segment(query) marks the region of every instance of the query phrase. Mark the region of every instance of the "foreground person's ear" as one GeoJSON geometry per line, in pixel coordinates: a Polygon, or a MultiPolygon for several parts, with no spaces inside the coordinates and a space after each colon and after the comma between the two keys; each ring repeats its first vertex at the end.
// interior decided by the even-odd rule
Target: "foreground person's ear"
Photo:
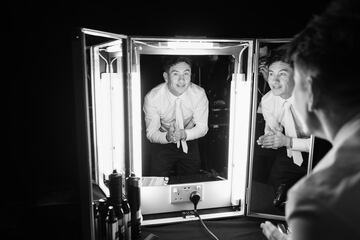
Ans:
{"type": "Polygon", "coordinates": [[[315,101],[312,89],[312,84],[313,78],[311,76],[307,76],[306,81],[306,88],[308,92],[308,97],[307,108],[308,112],[313,112],[315,108],[316,104],[316,101],[315,101]]]}

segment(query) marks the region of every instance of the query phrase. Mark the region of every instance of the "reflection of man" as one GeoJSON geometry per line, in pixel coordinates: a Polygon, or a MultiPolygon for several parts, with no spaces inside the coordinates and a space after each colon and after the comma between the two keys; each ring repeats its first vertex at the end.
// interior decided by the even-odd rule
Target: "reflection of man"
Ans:
{"type": "Polygon", "coordinates": [[[273,205],[278,206],[285,201],[287,190],[298,180],[307,173],[307,154],[301,154],[309,151],[310,139],[299,127],[298,119],[293,110],[292,104],[293,100],[292,93],[294,87],[293,70],[290,64],[286,58],[286,48],[281,48],[273,51],[268,61],[268,76],[267,81],[271,90],[261,98],[261,108],[265,121],[265,134],[259,137],[258,144],[265,148],[279,149],[280,151],[276,154],[276,158],[270,174],[270,181],[276,190],[276,194],[273,205]]]}
{"type": "Polygon", "coordinates": [[[160,84],[151,90],[145,97],[143,109],[145,113],[146,135],[150,142],[157,143],[152,154],[151,174],[155,176],[169,176],[174,169],[177,175],[189,175],[197,173],[200,168],[200,158],[197,139],[204,136],[208,130],[208,100],[203,88],[191,82],[191,68],[192,64],[190,59],[179,56],[171,56],[165,64],[163,76],[166,83],[160,84]]]}

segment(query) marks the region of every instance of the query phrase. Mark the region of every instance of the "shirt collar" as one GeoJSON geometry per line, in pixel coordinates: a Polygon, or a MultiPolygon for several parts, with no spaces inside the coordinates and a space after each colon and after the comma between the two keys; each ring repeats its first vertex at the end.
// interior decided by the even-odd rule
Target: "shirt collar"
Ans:
{"type": "Polygon", "coordinates": [[[336,134],[333,143],[334,146],[338,146],[340,145],[353,134],[358,130],[360,129],[360,113],[359,113],[352,118],[340,128],[338,132],[336,134]]]}
{"type": "Polygon", "coordinates": [[[170,102],[174,102],[176,100],[177,96],[173,95],[170,91],[167,84],[165,84],[166,93],[170,102]]]}
{"type": "Polygon", "coordinates": [[[315,166],[314,171],[315,172],[319,171],[326,168],[330,166],[334,163],[335,159],[336,158],[332,157],[336,152],[339,147],[341,147],[344,142],[360,129],[360,114],[357,114],[357,115],[343,125],[337,133],[332,144],[333,145],[331,149],[319,163],[315,166]]]}
{"type": "Polygon", "coordinates": [[[279,96],[275,96],[275,95],[273,96],[277,97],[279,106],[283,107],[285,102],[290,102],[288,103],[293,104],[293,99],[294,97],[292,96],[287,99],[285,99],[279,96]]]}
{"type": "Polygon", "coordinates": [[[293,104],[293,100],[294,98],[292,94],[289,98],[285,99],[284,100],[281,96],[280,98],[282,103],[289,102],[291,104],[293,104]]]}

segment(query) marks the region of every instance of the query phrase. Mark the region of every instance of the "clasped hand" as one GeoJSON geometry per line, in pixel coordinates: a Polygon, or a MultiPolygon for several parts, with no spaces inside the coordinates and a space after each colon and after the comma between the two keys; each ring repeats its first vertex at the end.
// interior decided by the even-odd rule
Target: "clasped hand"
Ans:
{"type": "Polygon", "coordinates": [[[268,148],[277,149],[284,146],[289,146],[290,138],[284,135],[282,132],[278,131],[271,131],[259,137],[258,141],[257,139],[257,144],[261,146],[263,148],[268,148]]]}
{"type": "Polygon", "coordinates": [[[179,141],[187,139],[186,138],[186,133],[184,129],[179,129],[177,125],[176,127],[176,124],[172,123],[169,129],[169,130],[166,135],[166,138],[168,142],[175,143],[179,141]]]}

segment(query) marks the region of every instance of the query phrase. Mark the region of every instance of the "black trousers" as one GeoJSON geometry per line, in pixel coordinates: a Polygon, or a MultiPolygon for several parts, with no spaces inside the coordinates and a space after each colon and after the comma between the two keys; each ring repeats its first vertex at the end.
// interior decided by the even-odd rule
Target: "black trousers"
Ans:
{"type": "Polygon", "coordinates": [[[302,151],[303,162],[301,166],[296,165],[293,161],[293,159],[287,156],[287,152],[285,146],[277,150],[278,152],[275,157],[274,162],[272,166],[269,178],[270,183],[274,188],[276,190],[280,184],[286,184],[288,189],[298,181],[298,180],[307,174],[308,157],[308,153],[303,153],[302,151]]]}
{"type": "Polygon", "coordinates": [[[155,144],[153,150],[151,154],[151,162],[150,171],[152,176],[181,176],[192,175],[198,173],[200,169],[200,157],[198,144],[198,140],[194,140],[190,141],[187,141],[188,153],[184,153],[181,146],[177,149],[177,144],[172,143],[166,144],[155,144]]]}

